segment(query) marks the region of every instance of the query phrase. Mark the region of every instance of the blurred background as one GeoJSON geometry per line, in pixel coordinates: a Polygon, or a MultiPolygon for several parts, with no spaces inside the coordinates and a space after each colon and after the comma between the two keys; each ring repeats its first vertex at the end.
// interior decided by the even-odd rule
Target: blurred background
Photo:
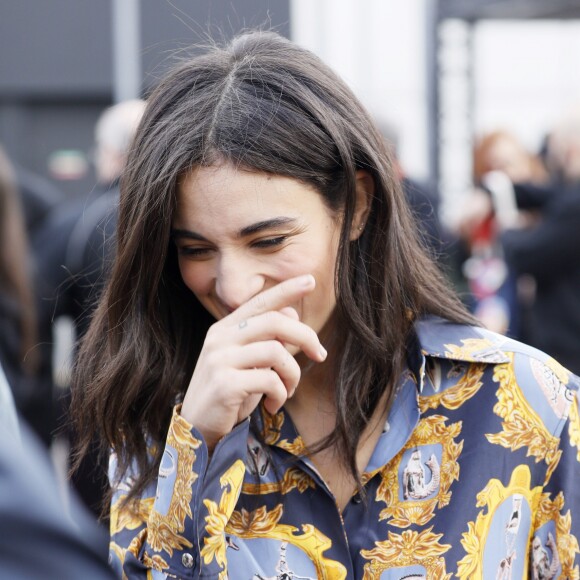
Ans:
{"type": "Polygon", "coordinates": [[[0,139],[13,161],[50,179],[69,197],[87,191],[95,181],[90,169],[93,126],[102,109],[116,101],[144,95],[175,59],[175,51],[187,51],[192,44],[207,41],[207,37],[228,38],[244,27],[269,26],[314,51],[339,72],[376,116],[388,120],[399,133],[399,155],[408,172],[421,179],[440,180],[445,212],[471,179],[471,143],[476,133],[500,127],[515,132],[526,147],[536,151],[564,107],[568,107],[580,90],[580,7],[576,0],[416,0],[405,2],[393,0],[100,0],[1,0],[0,9],[0,139]]]}
{"type": "MultiPolygon", "coordinates": [[[[100,121],[112,105],[144,98],[176,60],[195,53],[197,45],[229,38],[244,28],[271,28],[317,53],[348,82],[374,117],[397,156],[399,171],[426,243],[448,273],[466,303],[487,326],[543,348],[578,373],[580,369],[580,33],[580,0],[97,0],[0,0],[0,142],[9,168],[0,153],[0,196],[18,200],[19,208],[0,199],[0,232],[4,239],[0,273],[22,268],[0,288],[0,358],[19,408],[46,443],[64,474],[67,465],[68,437],[54,438],[55,429],[63,429],[70,365],[76,339],[83,333],[103,274],[104,248],[90,246],[90,234],[107,232],[100,210],[114,205],[118,195],[118,174],[103,178],[99,168],[103,142],[112,136],[100,121]],[[23,227],[16,233],[6,226],[19,220],[23,227]],[[94,249],[89,267],[84,262],[94,249]],[[36,311],[37,331],[31,324],[36,311]]],[[[125,120],[121,135],[112,133],[120,155],[134,127],[125,120]]]]}

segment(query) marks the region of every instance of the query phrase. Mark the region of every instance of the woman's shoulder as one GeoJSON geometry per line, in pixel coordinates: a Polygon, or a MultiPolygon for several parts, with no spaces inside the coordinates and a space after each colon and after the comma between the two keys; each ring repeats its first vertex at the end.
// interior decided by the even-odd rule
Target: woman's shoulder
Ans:
{"type": "Polygon", "coordinates": [[[416,326],[417,333],[423,356],[451,362],[483,365],[482,378],[502,408],[516,410],[539,419],[555,436],[559,433],[568,417],[577,409],[576,397],[580,386],[580,379],[548,354],[526,344],[483,328],[449,322],[439,318],[431,317],[419,321],[416,326]]]}
{"type": "Polygon", "coordinates": [[[452,322],[434,316],[430,316],[418,320],[415,327],[423,354],[441,358],[462,360],[468,362],[477,362],[497,364],[513,361],[517,357],[536,361],[552,368],[576,389],[580,388],[580,379],[557,362],[548,354],[536,348],[514,339],[480,327],[452,322]]]}

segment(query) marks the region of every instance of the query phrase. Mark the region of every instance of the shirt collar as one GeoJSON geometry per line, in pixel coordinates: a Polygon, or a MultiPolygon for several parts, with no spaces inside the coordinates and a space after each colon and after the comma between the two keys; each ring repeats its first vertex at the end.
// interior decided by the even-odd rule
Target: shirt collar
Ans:
{"type": "MultiPolygon", "coordinates": [[[[374,453],[367,471],[373,471],[386,463],[385,453],[390,457],[403,445],[416,425],[419,418],[417,398],[422,389],[425,370],[425,357],[445,358],[458,361],[496,364],[509,362],[510,358],[500,347],[510,339],[481,328],[452,323],[438,317],[430,316],[417,321],[409,339],[407,350],[407,367],[399,379],[399,393],[391,410],[385,429],[385,435],[395,423],[402,440],[391,443],[381,451],[380,456],[374,453]]],[[[266,443],[282,448],[297,456],[302,455],[305,451],[304,443],[287,413],[282,409],[275,415],[270,415],[261,404],[258,412],[253,416],[266,443]]]]}
{"type": "Polygon", "coordinates": [[[437,317],[430,316],[417,321],[415,325],[415,331],[422,355],[432,357],[450,359],[459,361],[481,363],[507,363],[510,359],[507,353],[502,350],[502,346],[510,340],[505,337],[482,328],[452,323],[437,317]]]}

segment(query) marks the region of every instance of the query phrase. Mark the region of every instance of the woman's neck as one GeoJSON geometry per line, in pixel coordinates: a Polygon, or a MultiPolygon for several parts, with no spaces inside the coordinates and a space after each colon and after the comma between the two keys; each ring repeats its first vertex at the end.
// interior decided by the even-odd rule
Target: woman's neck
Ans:
{"type": "Polygon", "coordinates": [[[336,339],[337,334],[334,330],[336,322],[333,315],[320,332],[319,336],[328,353],[327,358],[321,363],[314,362],[301,352],[296,355],[296,359],[301,369],[301,377],[293,398],[288,400],[285,406],[289,409],[320,409],[327,413],[336,414],[336,408],[334,387],[336,380],[336,371],[340,348],[336,339]]]}
{"type": "Polygon", "coordinates": [[[323,439],[335,429],[337,412],[334,389],[334,382],[332,378],[336,359],[334,349],[329,347],[327,359],[321,363],[314,363],[302,354],[297,355],[296,359],[301,368],[301,378],[293,397],[286,401],[285,408],[290,415],[297,429],[306,445],[310,446],[323,439]]]}
{"type": "MultiPolygon", "coordinates": [[[[307,448],[311,448],[331,434],[335,430],[337,419],[337,410],[334,389],[334,360],[329,349],[329,356],[324,363],[313,365],[306,364],[302,366],[303,374],[294,396],[286,402],[285,407],[307,448]]],[[[347,465],[342,464],[342,456],[334,446],[312,454],[310,458],[334,495],[338,508],[342,510],[356,489],[357,485],[356,480],[347,465]]],[[[355,459],[359,474],[362,474],[368,463],[382,431],[386,418],[386,413],[383,396],[360,437],[355,459]]]]}
{"type": "Polygon", "coordinates": [[[327,343],[327,348],[328,354],[325,361],[321,363],[314,362],[308,358],[302,353],[296,354],[296,359],[301,369],[301,377],[297,388],[293,397],[287,401],[286,406],[288,408],[299,406],[304,407],[311,404],[318,406],[322,406],[327,410],[335,409],[335,395],[334,391],[336,360],[337,358],[335,348],[327,343]]]}

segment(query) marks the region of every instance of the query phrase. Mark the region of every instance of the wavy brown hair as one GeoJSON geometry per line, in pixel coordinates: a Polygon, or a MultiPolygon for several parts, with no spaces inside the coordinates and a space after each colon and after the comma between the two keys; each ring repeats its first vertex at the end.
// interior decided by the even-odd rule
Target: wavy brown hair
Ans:
{"type": "Polygon", "coordinates": [[[193,168],[225,161],[246,169],[289,177],[313,186],[330,208],[344,215],[337,261],[337,319],[341,337],[339,363],[334,379],[338,416],[335,430],[322,445],[336,445],[344,461],[356,476],[355,454],[361,434],[385,390],[390,406],[394,395],[391,384],[405,364],[407,342],[416,318],[428,312],[457,322],[473,322],[421,246],[388,152],[370,117],[343,81],[312,53],[273,33],[252,31],[181,64],[163,80],[151,96],[135,140],[122,183],[117,239],[118,249],[113,272],[81,348],[74,379],[73,414],[80,432],[78,452],[84,454],[95,431],[118,453],[120,476],[134,460],[140,471],[131,495],[138,495],[157,473],[173,404],[185,393],[208,328],[214,322],[182,281],[170,235],[178,179],[193,168]],[[366,170],[374,179],[375,191],[366,227],[358,242],[348,241],[356,200],[355,182],[357,170],[366,170]],[[148,461],[147,446],[155,442],[155,462],[148,461]]]}

